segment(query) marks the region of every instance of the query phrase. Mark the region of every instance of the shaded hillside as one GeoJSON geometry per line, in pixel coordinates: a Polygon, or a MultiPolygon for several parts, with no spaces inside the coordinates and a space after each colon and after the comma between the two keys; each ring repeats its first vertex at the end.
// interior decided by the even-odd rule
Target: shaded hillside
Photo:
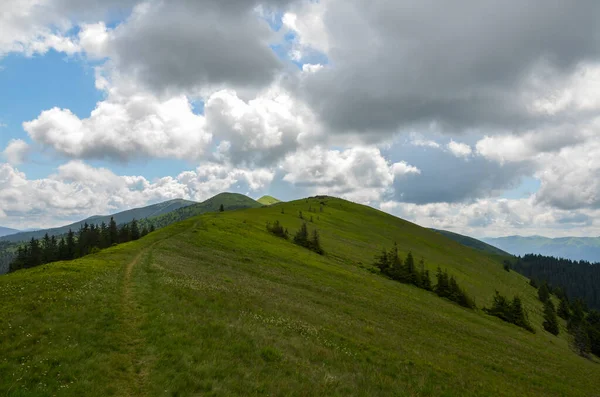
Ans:
{"type": "Polygon", "coordinates": [[[17,233],[19,232],[19,230],[3,227],[0,226],[0,237],[1,237],[17,233]]]}
{"type": "Polygon", "coordinates": [[[60,262],[0,277],[0,300],[11,303],[0,307],[0,369],[0,395],[18,390],[20,395],[225,395],[504,396],[595,396],[600,385],[600,365],[572,353],[562,320],[558,338],[542,330],[542,306],[527,279],[517,273],[504,271],[496,256],[470,249],[432,231],[364,206],[333,198],[314,198],[254,209],[208,213],[161,229],[136,242],[124,244],[72,262],[60,262]],[[433,273],[438,266],[448,270],[476,301],[478,308],[491,304],[495,289],[508,296],[519,295],[537,333],[533,334],[476,310],[465,309],[430,292],[384,278],[371,267],[376,255],[396,242],[402,257],[410,251],[433,273]],[[277,219],[293,236],[301,227],[300,210],[310,232],[318,228],[324,256],[269,233],[264,225],[277,219]]]}
{"type": "Polygon", "coordinates": [[[272,205],[281,202],[281,201],[271,196],[266,195],[264,196],[263,196],[257,200],[260,203],[264,205],[272,205]]]}
{"type": "Polygon", "coordinates": [[[100,216],[93,216],[84,220],[60,227],[19,233],[0,238],[0,241],[8,241],[13,242],[28,241],[32,238],[41,239],[46,233],[50,235],[59,236],[67,233],[69,229],[76,231],[86,223],[93,224],[109,223],[112,216],[117,224],[121,224],[129,222],[135,219],[142,219],[156,216],[164,214],[196,203],[181,199],[176,199],[140,208],[137,208],[110,215],[100,216]]]}
{"type": "Polygon", "coordinates": [[[156,228],[161,228],[177,222],[185,220],[195,216],[210,212],[216,212],[220,210],[221,204],[226,211],[247,208],[257,208],[263,205],[244,195],[236,193],[229,193],[221,193],[203,202],[184,207],[162,215],[145,219],[139,222],[141,227],[153,225],[156,228]]]}
{"type": "Polygon", "coordinates": [[[463,245],[474,249],[480,251],[491,254],[503,256],[511,256],[511,254],[484,242],[471,237],[455,233],[449,231],[434,229],[430,229],[445,236],[446,237],[463,245]]]}
{"type": "Polygon", "coordinates": [[[600,310],[600,263],[592,263],[585,261],[575,261],[539,255],[528,254],[514,261],[514,269],[524,275],[539,282],[546,281],[550,286],[562,288],[571,299],[580,298],[590,307],[595,309],[600,310]]]}
{"type": "Polygon", "coordinates": [[[584,260],[592,262],[600,262],[600,237],[577,237],[549,238],[537,236],[528,237],[514,236],[509,237],[493,238],[486,238],[482,240],[514,255],[522,256],[530,253],[569,259],[574,260],[584,260]]]}

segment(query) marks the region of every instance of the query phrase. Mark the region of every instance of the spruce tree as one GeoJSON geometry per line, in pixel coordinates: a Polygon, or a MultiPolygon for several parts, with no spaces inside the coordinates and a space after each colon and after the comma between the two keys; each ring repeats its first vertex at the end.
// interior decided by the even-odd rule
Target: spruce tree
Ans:
{"type": "Polygon", "coordinates": [[[568,320],[570,316],[570,312],[569,305],[565,296],[560,301],[557,313],[559,317],[560,317],[565,320],[568,320]]]}
{"type": "Polygon", "coordinates": [[[324,252],[324,251],[321,246],[320,242],[320,238],[317,230],[315,229],[314,229],[312,234],[312,238],[310,242],[311,248],[313,251],[323,256],[324,252]]]}
{"type": "Polygon", "coordinates": [[[574,328],[572,332],[574,337],[572,342],[574,348],[578,354],[586,358],[590,352],[591,348],[591,343],[589,335],[583,324],[580,324],[574,328]]]}
{"type": "Polygon", "coordinates": [[[68,260],[74,259],[76,256],[76,250],[77,250],[74,232],[70,229],[69,230],[66,239],[66,255],[65,259],[68,260]]]}
{"type": "Polygon", "coordinates": [[[376,258],[375,266],[378,267],[382,274],[384,274],[389,276],[390,274],[390,270],[391,268],[387,250],[383,248],[381,255],[377,257],[376,258]]]}
{"type": "Polygon", "coordinates": [[[111,246],[118,243],[119,241],[119,231],[116,223],[113,217],[111,217],[108,228],[108,246],[111,246]]]}
{"type": "Polygon", "coordinates": [[[554,335],[559,335],[559,327],[558,320],[556,315],[555,308],[551,300],[549,298],[544,304],[544,319],[543,326],[545,330],[554,335]]]}
{"type": "Polygon", "coordinates": [[[415,265],[414,260],[412,253],[413,252],[409,252],[405,260],[405,266],[407,281],[408,282],[416,285],[416,281],[417,281],[415,265]]]}
{"type": "Polygon", "coordinates": [[[295,235],[293,241],[297,244],[304,247],[309,247],[309,238],[308,231],[306,223],[303,223],[298,231],[295,235]]]}
{"type": "Polygon", "coordinates": [[[219,212],[224,212],[224,206],[222,203],[219,208],[219,212]]]}
{"type": "Polygon", "coordinates": [[[447,272],[443,272],[439,266],[436,273],[436,279],[437,281],[434,290],[437,295],[441,297],[449,297],[449,283],[448,276],[447,272]]]}
{"type": "Polygon", "coordinates": [[[67,245],[64,237],[63,237],[59,240],[58,245],[58,260],[67,260],[68,258],[67,245]]]}
{"type": "Polygon", "coordinates": [[[538,296],[540,300],[541,301],[545,303],[550,297],[550,294],[548,286],[546,282],[545,282],[539,287],[538,292],[538,296]]]}
{"type": "Polygon", "coordinates": [[[140,237],[140,232],[137,220],[134,218],[130,224],[130,230],[131,240],[138,240],[140,237]]]}

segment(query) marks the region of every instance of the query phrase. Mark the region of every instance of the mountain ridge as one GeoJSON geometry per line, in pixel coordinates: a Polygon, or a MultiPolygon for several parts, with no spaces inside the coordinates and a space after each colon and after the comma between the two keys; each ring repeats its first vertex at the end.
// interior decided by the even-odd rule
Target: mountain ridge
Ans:
{"type": "Polygon", "coordinates": [[[167,226],[139,240],[119,245],[73,261],[54,263],[0,277],[0,294],[9,304],[0,307],[0,318],[12,319],[0,325],[0,352],[2,373],[19,373],[18,381],[0,382],[0,395],[14,388],[47,394],[81,395],[92,390],[99,395],[210,394],[217,390],[221,395],[263,394],[350,395],[392,395],[403,389],[408,395],[521,396],[556,395],[590,396],[597,392],[600,369],[596,363],[572,353],[562,319],[558,338],[542,330],[543,308],[536,291],[519,273],[505,271],[498,257],[468,248],[435,232],[369,207],[330,197],[300,199],[275,206],[206,213],[167,226]],[[489,306],[496,290],[508,297],[518,295],[537,333],[533,334],[477,310],[467,310],[428,291],[387,279],[372,265],[382,249],[391,249],[395,245],[403,258],[411,252],[417,263],[424,258],[424,267],[434,274],[438,267],[445,268],[476,301],[478,308],[489,306]],[[306,223],[310,232],[317,229],[325,254],[320,255],[266,231],[266,223],[277,221],[293,235],[306,223]],[[140,373],[145,374],[142,388],[137,388],[140,373]],[[36,357],[23,367],[23,357],[36,357]],[[40,374],[46,374],[43,386],[39,381],[40,374]],[[24,328],[30,337],[19,336],[24,328]],[[63,377],[70,387],[64,388],[63,377]]]}
{"type": "Polygon", "coordinates": [[[583,260],[595,263],[600,261],[600,237],[565,237],[551,238],[540,236],[520,236],[516,235],[496,238],[483,238],[482,241],[497,247],[514,255],[521,256],[532,253],[573,260],[583,260]]]}
{"type": "Polygon", "coordinates": [[[155,216],[155,214],[167,213],[177,209],[194,204],[195,202],[182,199],[173,199],[164,202],[158,203],[143,207],[134,208],[109,215],[94,215],[82,220],[66,225],[58,227],[18,233],[0,237],[0,241],[17,242],[27,241],[33,238],[39,239],[47,233],[56,236],[66,234],[69,229],[76,231],[86,223],[90,223],[99,224],[103,222],[108,224],[112,216],[117,224],[127,223],[134,219],[143,219],[149,216],[155,216]]]}
{"type": "Polygon", "coordinates": [[[20,232],[20,230],[0,226],[0,237],[6,236],[8,235],[15,234],[20,232]]]}

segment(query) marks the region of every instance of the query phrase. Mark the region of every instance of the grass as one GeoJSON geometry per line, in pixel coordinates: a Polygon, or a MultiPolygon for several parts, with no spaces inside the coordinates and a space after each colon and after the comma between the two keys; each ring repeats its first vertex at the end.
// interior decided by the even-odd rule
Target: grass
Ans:
{"type": "Polygon", "coordinates": [[[267,195],[263,196],[257,200],[260,203],[267,206],[272,205],[278,203],[282,202],[281,201],[271,196],[270,196],[267,195]]]}
{"type": "Polygon", "coordinates": [[[136,242],[126,244],[68,263],[57,263],[0,277],[0,299],[5,303],[0,310],[0,395],[141,395],[265,395],[534,396],[599,396],[600,365],[571,353],[563,326],[559,338],[542,331],[542,306],[526,279],[514,272],[506,273],[495,257],[462,246],[441,235],[364,206],[329,198],[294,201],[271,207],[205,214],[164,228],[136,242]],[[479,307],[490,303],[495,289],[506,295],[520,294],[536,331],[536,335],[477,311],[467,310],[425,291],[389,280],[369,271],[374,254],[396,241],[404,254],[411,250],[417,259],[424,257],[428,268],[445,267],[476,300],[479,307]],[[277,219],[293,233],[301,224],[299,210],[310,220],[308,229],[319,228],[326,255],[321,256],[267,233],[265,223],[277,219]]]}

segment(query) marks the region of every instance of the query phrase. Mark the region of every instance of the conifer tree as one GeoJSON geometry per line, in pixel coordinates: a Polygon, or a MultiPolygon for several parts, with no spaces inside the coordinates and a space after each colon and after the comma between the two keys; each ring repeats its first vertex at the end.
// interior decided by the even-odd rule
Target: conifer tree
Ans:
{"type": "Polygon", "coordinates": [[[297,244],[304,247],[308,247],[309,245],[309,240],[308,231],[306,223],[303,223],[301,227],[295,235],[293,241],[297,244]]]}
{"type": "Polygon", "coordinates": [[[574,328],[572,332],[574,337],[572,342],[574,348],[578,354],[584,357],[587,357],[591,349],[591,344],[589,335],[583,324],[579,324],[574,328]]]}
{"type": "Polygon", "coordinates": [[[111,246],[118,243],[119,241],[119,231],[116,223],[113,217],[111,217],[108,228],[108,235],[109,237],[108,242],[108,246],[111,246]]]}
{"type": "Polygon", "coordinates": [[[34,238],[30,240],[28,251],[28,260],[26,266],[28,268],[35,267],[41,265],[43,262],[42,254],[42,250],[40,246],[39,241],[34,238]]]}
{"type": "Polygon", "coordinates": [[[554,335],[559,335],[559,327],[558,320],[556,315],[555,308],[551,300],[549,298],[544,304],[544,319],[543,326],[545,330],[554,335]]]}
{"type": "Polygon", "coordinates": [[[219,208],[219,212],[224,212],[224,206],[222,203],[219,208]]]}
{"type": "Polygon", "coordinates": [[[321,246],[320,241],[320,237],[317,230],[315,229],[314,229],[312,234],[312,238],[310,242],[311,249],[315,252],[321,255],[323,255],[324,251],[321,246]]]}
{"type": "Polygon", "coordinates": [[[539,287],[538,292],[538,296],[540,300],[541,301],[545,303],[550,297],[550,294],[548,286],[546,282],[545,282],[539,287]]]}
{"type": "Polygon", "coordinates": [[[131,221],[130,226],[130,232],[131,240],[133,240],[134,241],[139,239],[140,237],[140,232],[137,220],[135,218],[131,221]]]}
{"type": "Polygon", "coordinates": [[[376,258],[375,266],[378,267],[382,274],[388,275],[389,277],[390,273],[390,262],[388,257],[388,253],[386,249],[383,249],[381,255],[377,257],[376,258]]]}
{"type": "Polygon", "coordinates": [[[74,259],[76,256],[76,250],[77,250],[74,232],[70,229],[69,230],[68,234],[67,232],[66,243],[66,255],[65,259],[68,260],[74,259]]]}
{"type": "Polygon", "coordinates": [[[66,260],[68,259],[68,255],[66,242],[64,237],[63,237],[59,240],[58,245],[58,260],[66,260]]]}
{"type": "Polygon", "coordinates": [[[153,223],[150,225],[150,229],[149,232],[151,233],[155,231],[155,227],[153,223]]]}
{"type": "Polygon", "coordinates": [[[560,317],[565,320],[568,320],[570,316],[570,312],[569,305],[565,296],[560,301],[557,313],[559,317],[560,317]]]}
{"type": "Polygon", "coordinates": [[[434,290],[437,295],[441,297],[449,297],[449,283],[448,276],[447,272],[443,272],[439,266],[437,269],[436,276],[437,281],[434,290]]]}
{"type": "Polygon", "coordinates": [[[417,283],[416,270],[414,260],[412,253],[413,252],[409,252],[405,260],[405,268],[407,280],[407,282],[416,285],[417,283]]]}

